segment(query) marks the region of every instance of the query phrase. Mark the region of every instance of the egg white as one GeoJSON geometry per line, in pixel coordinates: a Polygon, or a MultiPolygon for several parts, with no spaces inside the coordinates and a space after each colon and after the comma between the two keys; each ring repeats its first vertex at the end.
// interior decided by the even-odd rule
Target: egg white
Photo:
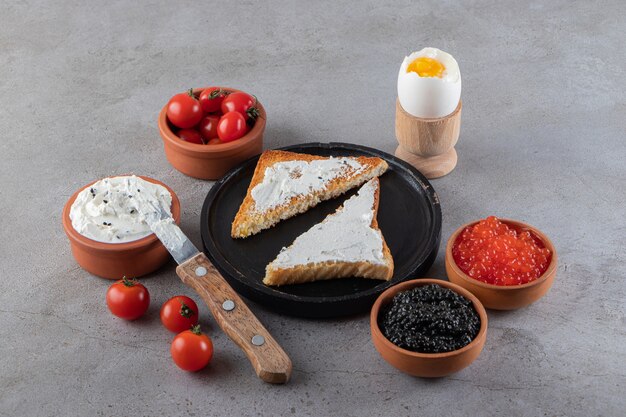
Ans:
{"type": "Polygon", "coordinates": [[[452,113],[458,105],[461,93],[461,75],[457,61],[449,54],[436,48],[427,47],[406,57],[401,65],[398,77],[398,98],[403,109],[413,116],[423,118],[438,118],[446,116],[452,113]],[[417,57],[429,57],[437,60],[443,64],[445,68],[442,78],[434,77],[420,77],[416,72],[407,72],[407,68],[417,57]]]}

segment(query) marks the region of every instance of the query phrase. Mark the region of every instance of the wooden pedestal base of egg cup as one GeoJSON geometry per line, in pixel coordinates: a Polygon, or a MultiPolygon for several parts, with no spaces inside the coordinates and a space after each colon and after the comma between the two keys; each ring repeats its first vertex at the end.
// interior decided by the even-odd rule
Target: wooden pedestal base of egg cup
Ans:
{"type": "Polygon", "coordinates": [[[445,267],[449,281],[454,283],[466,289],[476,296],[486,308],[496,310],[513,310],[527,306],[543,297],[549,290],[553,284],[557,272],[558,259],[555,247],[547,236],[535,227],[525,223],[508,219],[498,219],[502,222],[516,230],[528,230],[541,241],[544,246],[550,250],[552,257],[547,269],[539,278],[526,284],[509,286],[489,284],[472,278],[462,271],[454,260],[452,253],[454,243],[459,235],[466,227],[474,225],[477,221],[466,224],[457,229],[448,240],[445,255],[445,267]]]}
{"type": "MultiPolygon", "coordinates": [[[[175,134],[172,126],[167,119],[167,104],[162,108],[158,120],[158,126],[163,141],[166,157],[172,166],[184,174],[198,179],[209,180],[216,180],[220,178],[232,168],[240,164],[248,159],[261,153],[263,146],[263,137],[266,124],[266,112],[261,103],[257,102],[256,106],[259,111],[259,116],[251,130],[242,137],[231,142],[212,145],[206,145],[190,143],[181,139],[175,134]]],[[[235,89],[220,87],[230,93],[240,91],[235,89]]],[[[198,96],[205,88],[198,88],[193,91],[198,96]]]]}
{"type": "Polygon", "coordinates": [[[373,344],[376,349],[387,362],[399,370],[414,376],[432,378],[443,377],[459,371],[467,367],[480,355],[486,341],[488,321],[485,309],[478,299],[467,290],[453,283],[437,279],[416,279],[398,284],[391,287],[381,294],[373,305],[370,316],[370,325],[373,344]],[[422,353],[410,351],[396,346],[384,336],[378,325],[378,319],[383,308],[390,303],[393,297],[400,292],[431,284],[436,284],[453,291],[471,301],[480,319],[480,328],[476,337],[467,345],[460,349],[454,351],[441,353],[422,353]]]}
{"type": "Polygon", "coordinates": [[[460,132],[462,101],[460,101],[456,109],[450,114],[441,118],[418,118],[405,111],[397,98],[396,103],[395,133],[399,144],[394,155],[412,165],[429,179],[445,176],[453,170],[457,163],[457,154],[454,146],[458,140],[460,132]]]}
{"type": "MultiPolygon", "coordinates": [[[[65,232],[69,239],[73,256],[81,267],[92,274],[107,279],[136,278],[153,272],[162,266],[169,260],[170,256],[167,250],[155,235],[151,234],[139,240],[123,243],[105,243],[96,241],[83,236],[74,229],[69,216],[70,210],[80,191],[92,185],[95,181],[82,188],[72,195],[65,205],[62,214],[62,221],[65,232]]],[[[161,185],[169,191],[172,197],[171,211],[177,225],[180,221],[180,202],[173,190],[163,183],[152,178],[140,176],[144,180],[161,185]]]]}

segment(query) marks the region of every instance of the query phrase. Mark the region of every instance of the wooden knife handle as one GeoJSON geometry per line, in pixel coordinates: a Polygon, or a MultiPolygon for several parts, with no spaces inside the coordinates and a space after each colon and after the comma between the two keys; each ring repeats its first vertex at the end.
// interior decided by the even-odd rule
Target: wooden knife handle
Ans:
{"type": "Polygon", "coordinates": [[[184,283],[194,289],[205,301],[222,330],[244,351],[252,364],[258,376],[265,382],[278,384],[285,383],[289,380],[292,368],[291,360],[280,346],[232,288],[210,262],[205,254],[201,253],[177,267],[176,272],[184,283]]]}

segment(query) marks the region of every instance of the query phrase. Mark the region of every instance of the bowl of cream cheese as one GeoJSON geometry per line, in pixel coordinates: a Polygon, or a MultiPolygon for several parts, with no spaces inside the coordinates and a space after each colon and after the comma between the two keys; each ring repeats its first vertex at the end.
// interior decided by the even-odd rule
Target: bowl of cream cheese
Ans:
{"type": "Polygon", "coordinates": [[[150,229],[140,213],[142,205],[149,201],[156,202],[169,209],[177,224],[180,220],[180,203],[175,193],[165,184],[149,177],[130,175],[123,175],[104,178],[84,186],[69,198],[63,209],[62,220],[64,229],[70,241],[72,252],[79,265],[92,274],[109,279],[120,279],[124,277],[139,277],[155,271],[169,259],[169,253],[150,229]],[[136,197],[141,193],[141,198],[136,197]]]}

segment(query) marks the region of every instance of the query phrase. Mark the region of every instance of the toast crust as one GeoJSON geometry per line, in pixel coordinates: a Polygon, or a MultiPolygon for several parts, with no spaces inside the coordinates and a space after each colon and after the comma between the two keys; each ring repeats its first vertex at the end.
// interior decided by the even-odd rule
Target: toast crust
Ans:
{"type": "Polygon", "coordinates": [[[276,150],[268,150],[261,155],[257,164],[245,197],[232,223],[231,234],[232,238],[245,238],[261,231],[272,227],[281,221],[302,213],[323,201],[335,198],[351,189],[356,187],[375,177],[382,175],[387,170],[388,165],[383,159],[375,157],[354,157],[364,168],[359,172],[348,171],[347,175],[338,177],[329,181],[323,190],[313,192],[292,197],[290,201],[262,212],[255,211],[255,201],[251,194],[253,189],[264,180],[265,172],[267,168],[277,163],[297,160],[307,162],[328,159],[327,157],[276,150]]]}
{"type": "MultiPolygon", "coordinates": [[[[338,278],[357,277],[384,280],[388,281],[393,277],[394,267],[393,258],[381,231],[383,250],[384,264],[376,264],[364,261],[350,262],[343,262],[331,261],[298,265],[287,268],[279,268],[273,267],[271,262],[266,268],[266,273],[263,283],[269,286],[277,286],[310,282],[338,278]]],[[[380,193],[379,180],[375,179],[377,184],[374,199],[373,208],[374,214],[370,226],[374,230],[380,231],[377,220],[380,193]]]]}

